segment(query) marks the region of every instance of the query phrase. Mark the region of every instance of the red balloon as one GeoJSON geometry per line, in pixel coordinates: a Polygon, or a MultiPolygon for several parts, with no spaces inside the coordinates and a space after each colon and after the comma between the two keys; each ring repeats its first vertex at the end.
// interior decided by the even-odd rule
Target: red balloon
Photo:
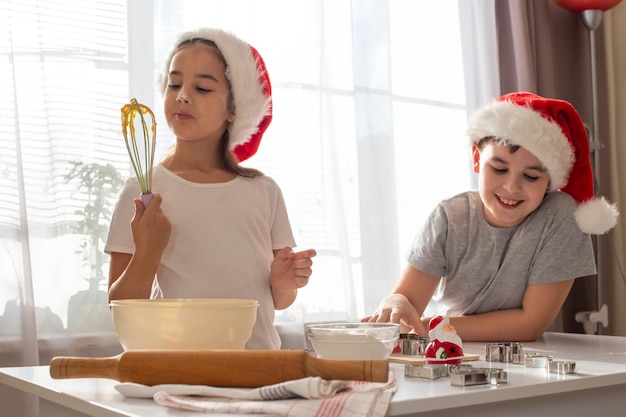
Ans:
{"type": "Polygon", "coordinates": [[[618,5],[622,0],[554,0],[558,5],[570,11],[575,13],[579,13],[586,10],[600,10],[605,11],[610,9],[618,5]]]}

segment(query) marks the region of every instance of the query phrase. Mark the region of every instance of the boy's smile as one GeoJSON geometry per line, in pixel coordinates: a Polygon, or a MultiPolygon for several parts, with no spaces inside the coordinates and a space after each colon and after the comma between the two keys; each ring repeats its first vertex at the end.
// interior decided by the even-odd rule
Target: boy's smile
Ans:
{"type": "Polygon", "coordinates": [[[521,223],[535,210],[539,207],[549,186],[549,175],[539,160],[532,154],[521,147],[511,153],[511,147],[498,142],[488,141],[480,149],[475,144],[472,150],[475,172],[479,173],[479,193],[481,197],[485,219],[491,225],[495,227],[512,227],[521,223]]]}

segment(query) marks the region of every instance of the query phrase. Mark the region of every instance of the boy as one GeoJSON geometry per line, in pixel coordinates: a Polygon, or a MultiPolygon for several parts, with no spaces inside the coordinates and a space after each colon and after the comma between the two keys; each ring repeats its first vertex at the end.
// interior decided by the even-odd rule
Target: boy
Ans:
{"type": "Polygon", "coordinates": [[[431,214],[410,248],[407,266],[391,295],[383,299],[375,313],[362,321],[389,321],[403,323],[421,335],[427,335],[426,327],[430,318],[422,315],[447,315],[463,341],[527,341],[539,338],[556,317],[576,278],[596,274],[592,242],[589,234],[604,234],[616,224],[618,215],[617,209],[602,198],[595,199],[587,135],[582,120],[570,103],[526,93],[512,93],[501,97],[470,117],[468,133],[472,143],[473,170],[478,174],[479,190],[460,194],[440,203],[431,214]]]}

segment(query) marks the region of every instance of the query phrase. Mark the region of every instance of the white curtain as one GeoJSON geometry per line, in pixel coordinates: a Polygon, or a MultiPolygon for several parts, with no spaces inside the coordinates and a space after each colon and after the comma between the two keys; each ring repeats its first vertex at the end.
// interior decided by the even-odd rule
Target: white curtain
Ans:
{"type": "Polygon", "coordinates": [[[298,323],[325,320],[357,320],[374,309],[381,297],[391,290],[401,270],[404,255],[418,225],[438,200],[470,187],[469,153],[464,133],[467,112],[496,95],[493,38],[493,0],[471,2],[394,0],[266,0],[97,0],[78,2],[62,0],[4,0],[0,5],[0,253],[0,366],[45,364],[55,354],[104,354],[119,351],[106,304],[107,257],[102,254],[102,241],[121,180],[132,174],[121,134],[119,109],[132,97],[151,105],[157,114],[159,153],[174,141],[161,117],[161,105],[156,88],[156,74],[177,33],[200,26],[213,26],[230,30],[256,47],[264,57],[273,84],[275,116],[256,156],[246,163],[273,177],[282,187],[299,248],[317,248],[313,277],[291,308],[278,314],[277,321],[298,323]]]}

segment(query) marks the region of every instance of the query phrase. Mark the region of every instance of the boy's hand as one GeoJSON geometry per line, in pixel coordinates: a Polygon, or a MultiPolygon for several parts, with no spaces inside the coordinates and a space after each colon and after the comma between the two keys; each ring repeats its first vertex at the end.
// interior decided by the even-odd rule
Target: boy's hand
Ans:
{"type": "Polygon", "coordinates": [[[401,333],[407,333],[410,327],[416,334],[423,336],[427,336],[428,332],[421,320],[417,311],[405,296],[401,294],[391,294],[383,299],[373,315],[363,318],[361,322],[390,322],[400,324],[401,329],[401,333]]]}

